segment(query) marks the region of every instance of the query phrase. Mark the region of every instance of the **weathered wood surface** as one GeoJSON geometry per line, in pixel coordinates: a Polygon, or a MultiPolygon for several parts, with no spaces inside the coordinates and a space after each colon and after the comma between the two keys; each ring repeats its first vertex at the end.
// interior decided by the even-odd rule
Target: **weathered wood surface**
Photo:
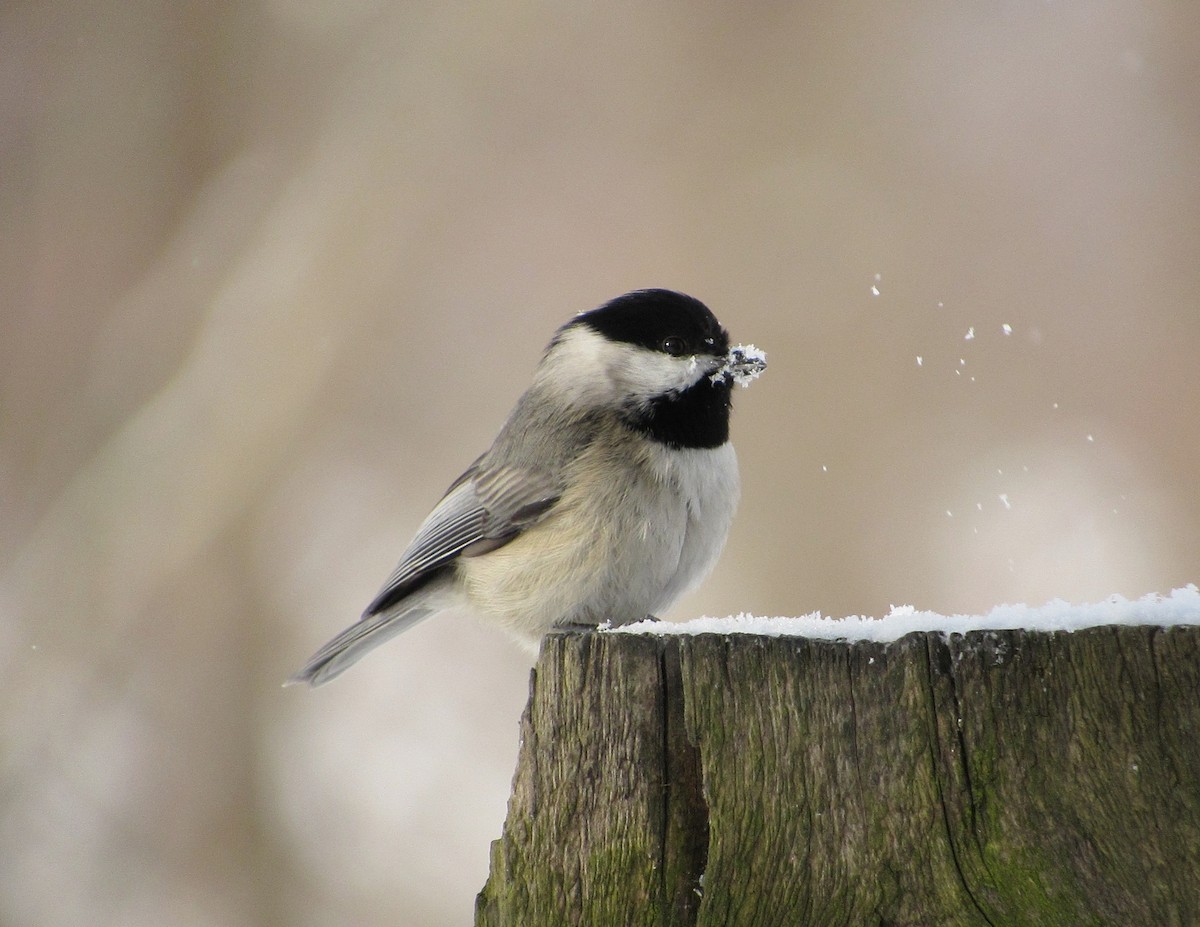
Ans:
{"type": "Polygon", "coordinates": [[[744,636],[653,637],[586,633],[551,635],[534,672],[508,819],[492,850],[492,873],[477,902],[477,927],[542,927],[628,925],[731,927],[1003,927],[1200,924],[1200,628],[1105,627],[1070,633],[992,631],[945,638],[937,633],[912,634],[890,645],[744,636]]]}

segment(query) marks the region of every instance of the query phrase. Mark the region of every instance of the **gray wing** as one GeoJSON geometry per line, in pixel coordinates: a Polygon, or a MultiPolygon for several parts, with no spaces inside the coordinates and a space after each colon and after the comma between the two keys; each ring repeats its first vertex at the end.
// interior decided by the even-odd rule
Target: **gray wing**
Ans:
{"type": "Polygon", "coordinates": [[[452,487],[423,522],[394,572],[360,619],[323,646],[289,682],[318,686],[337,676],[373,648],[436,611],[436,606],[420,594],[415,595],[458,557],[478,555],[503,545],[547,514],[561,496],[561,487],[543,471],[515,467],[481,468],[478,460],[452,487]]]}
{"type": "Polygon", "coordinates": [[[364,613],[364,618],[386,611],[419,587],[437,571],[461,556],[476,556],[501,546],[546,515],[558,500],[562,490],[560,483],[542,471],[514,467],[480,468],[478,460],[451,487],[418,529],[415,536],[395,569],[364,613]]]}

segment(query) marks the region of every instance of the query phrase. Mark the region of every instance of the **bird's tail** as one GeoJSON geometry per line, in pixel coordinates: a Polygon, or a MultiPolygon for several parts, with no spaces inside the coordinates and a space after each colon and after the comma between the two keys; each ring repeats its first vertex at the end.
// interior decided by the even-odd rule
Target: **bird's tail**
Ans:
{"type": "Polygon", "coordinates": [[[394,609],[376,614],[366,614],[356,623],[345,629],[318,650],[302,668],[285,682],[285,686],[304,684],[314,687],[322,685],[346,670],[371,650],[432,614],[439,609],[427,601],[409,601],[394,609]]]}

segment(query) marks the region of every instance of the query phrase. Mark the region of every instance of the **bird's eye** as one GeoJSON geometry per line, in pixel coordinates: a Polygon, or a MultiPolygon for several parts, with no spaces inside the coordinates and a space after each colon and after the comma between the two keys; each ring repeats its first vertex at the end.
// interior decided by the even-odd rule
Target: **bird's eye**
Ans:
{"type": "Polygon", "coordinates": [[[687,344],[683,338],[676,336],[669,336],[662,341],[661,347],[662,351],[672,356],[681,356],[687,353],[687,344]]]}

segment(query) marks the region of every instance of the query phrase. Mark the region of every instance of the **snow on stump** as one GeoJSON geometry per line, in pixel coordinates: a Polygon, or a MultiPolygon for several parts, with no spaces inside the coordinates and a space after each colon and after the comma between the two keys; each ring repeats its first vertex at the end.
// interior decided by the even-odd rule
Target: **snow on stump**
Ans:
{"type": "Polygon", "coordinates": [[[476,901],[476,927],[539,927],[635,925],[938,927],[1200,925],[1200,595],[1189,589],[1197,605],[1190,619],[1171,627],[1155,627],[1153,607],[1123,624],[1068,631],[1002,629],[910,632],[897,639],[844,641],[739,633],[664,633],[565,633],[548,636],[532,678],[518,765],[502,837],[492,845],[490,878],[476,901]]]}

